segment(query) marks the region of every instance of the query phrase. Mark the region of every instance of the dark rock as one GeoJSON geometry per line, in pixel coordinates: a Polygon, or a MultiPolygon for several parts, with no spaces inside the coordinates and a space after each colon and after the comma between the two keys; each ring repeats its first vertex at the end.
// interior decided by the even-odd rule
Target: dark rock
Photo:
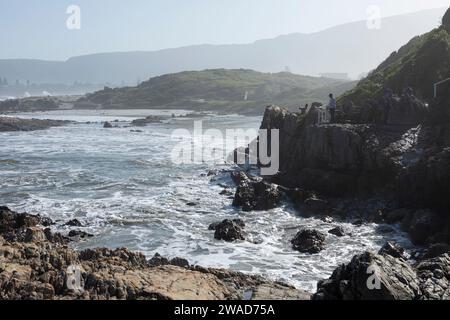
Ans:
{"type": "Polygon", "coordinates": [[[105,122],[103,126],[103,128],[113,128],[113,125],[109,122],[105,122]]]}
{"type": "Polygon", "coordinates": [[[327,232],[338,237],[343,237],[347,235],[347,233],[345,229],[343,227],[339,226],[332,229],[329,231],[327,232]]]}
{"type": "Polygon", "coordinates": [[[379,251],[378,254],[381,255],[387,255],[391,256],[395,258],[402,259],[406,259],[404,253],[405,255],[405,250],[399,245],[395,243],[391,242],[387,242],[379,251]]]}
{"type": "Polygon", "coordinates": [[[244,235],[243,237],[242,223],[241,225],[231,220],[225,220],[216,226],[214,238],[218,240],[223,240],[228,242],[232,242],[238,240],[245,240],[244,235]]]}
{"type": "Polygon", "coordinates": [[[73,238],[78,237],[82,239],[90,237],[94,237],[94,235],[87,233],[83,231],[77,230],[71,230],[68,235],[68,237],[73,238]]]}
{"type": "Polygon", "coordinates": [[[162,266],[171,264],[170,263],[170,261],[166,258],[162,257],[159,253],[156,253],[148,262],[149,266],[154,267],[162,266]]]}
{"type": "Polygon", "coordinates": [[[416,268],[420,282],[420,286],[422,293],[421,300],[450,300],[450,257],[448,254],[444,254],[435,258],[424,261],[418,264],[416,268]]]}
{"type": "Polygon", "coordinates": [[[407,219],[402,222],[403,229],[404,229],[409,233],[412,240],[414,244],[419,245],[423,245],[427,243],[428,238],[436,234],[441,230],[442,226],[442,222],[439,216],[431,211],[427,210],[419,210],[414,213],[410,219],[407,219]]]}
{"type": "Polygon", "coordinates": [[[400,222],[406,217],[412,214],[412,213],[410,210],[406,209],[397,209],[385,213],[384,212],[383,217],[386,223],[391,224],[397,223],[400,222]]]}
{"type": "Polygon", "coordinates": [[[77,227],[83,227],[83,224],[77,219],[73,219],[64,224],[64,226],[77,227]]]}
{"type": "Polygon", "coordinates": [[[442,19],[442,24],[449,33],[450,33],[450,8],[449,8],[444,15],[442,19]]]}
{"type": "Polygon", "coordinates": [[[225,189],[221,191],[220,194],[221,195],[232,196],[233,194],[233,192],[227,189],[225,189]]]}
{"type": "Polygon", "coordinates": [[[30,119],[23,119],[11,117],[4,117],[0,116],[0,132],[17,131],[28,131],[43,130],[47,129],[51,127],[56,127],[65,125],[69,123],[69,121],[50,120],[30,119]]]}
{"type": "Polygon", "coordinates": [[[428,247],[427,251],[423,257],[423,259],[432,259],[447,253],[450,253],[450,245],[446,243],[435,243],[437,244],[433,244],[428,247]]]}
{"type": "Polygon", "coordinates": [[[208,230],[213,231],[215,231],[217,228],[221,223],[222,222],[215,222],[209,225],[208,230]]]}
{"type": "MultiPolygon", "coordinates": [[[[32,215],[25,213],[19,213],[12,211],[6,207],[0,207],[0,237],[2,234],[6,238],[11,241],[28,241],[27,234],[27,229],[35,227],[39,225],[47,226],[55,223],[49,218],[42,217],[39,215],[32,215]]],[[[30,238],[31,236],[29,233],[28,235],[30,238]]]]}
{"type": "Polygon", "coordinates": [[[281,201],[282,195],[277,185],[271,184],[266,182],[261,179],[258,179],[247,177],[239,177],[240,182],[235,195],[233,203],[233,206],[237,207],[241,207],[243,211],[254,211],[269,210],[277,207],[281,201]]]}
{"type": "Polygon", "coordinates": [[[310,193],[300,188],[291,188],[293,189],[288,189],[284,190],[287,195],[296,206],[299,207],[303,205],[306,199],[307,199],[311,196],[310,193]]]}
{"type": "Polygon", "coordinates": [[[395,229],[388,225],[379,225],[376,227],[376,231],[381,234],[385,234],[394,233],[395,231],[395,229]]]}
{"type": "Polygon", "coordinates": [[[137,119],[132,121],[131,124],[133,126],[138,126],[143,127],[141,126],[146,126],[149,124],[161,123],[163,119],[157,116],[149,116],[144,119],[137,119]]]}
{"type": "Polygon", "coordinates": [[[197,203],[193,202],[189,202],[185,204],[188,206],[193,207],[199,205],[197,203]]]}
{"type": "Polygon", "coordinates": [[[330,279],[319,282],[317,292],[313,297],[314,300],[413,300],[420,296],[421,293],[419,280],[413,268],[404,261],[395,258],[388,255],[383,256],[367,252],[353,258],[349,264],[338,267],[334,272],[330,279]]]}
{"type": "Polygon", "coordinates": [[[190,266],[189,261],[185,259],[176,257],[170,260],[170,265],[172,265],[184,268],[189,268],[190,266]]]}
{"type": "Polygon", "coordinates": [[[216,176],[218,173],[218,171],[216,170],[209,170],[207,174],[208,177],[216,176]]]}
{"type": "Polygon", "coordinates": [[[305,229],[298,232],[297,234],[291,242],[294,250],[296,250],[302,253],[307,253],[314,254],[318,253],[323,250],[325,245],[326,235],[316,230],[305,229]]]}
{"type": "Polygon", "coordinates": [[[46,228],[44,231],[44,233],[48,241],[53,243],[66,244],[71,241],[69,238],[63,236],[62,234],[58,233],[53,233],[50,228],[46,228]]]}
{"type": "Polygon", "coordinates": [[[328,208],[328,204],[326,200],[320,199],[316,197],[310,197],[304,201],[305,207],[309,212],[316,214],[324,214],[326,213],[328,208]]]}
{"type": "Polygon", "coordinates": [[[245,172],[241,171],[234,171],[230,174],[233,181],[236,185],[240,185],[242,183],[240,182],[248,181],[249,179],[249,178],[245,172]]]}

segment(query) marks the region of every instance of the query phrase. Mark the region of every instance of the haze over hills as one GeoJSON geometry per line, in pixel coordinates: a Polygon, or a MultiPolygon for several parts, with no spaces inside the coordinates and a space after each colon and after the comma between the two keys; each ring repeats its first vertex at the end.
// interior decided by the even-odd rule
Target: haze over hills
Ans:
{"type": "Polygon", "coordinates": [[[225,69],[213,69],[215,70],[192,71],[170,74],[152,78],[135,87],[109,88],[87,95],[79,100],[75,107],[80,108],[99,109],[135,109],[158,108],[179,108],[203,111],[212,110],[222,113],[261,114],[266,106],[270,104],[278,104],[295,110],[307,103],[318,102],[325,102],[329,92],[333,92],[339,95],[352,88],[357,83],[341,80],[297,75],[285,72],[279,73],[262,73],[251,70],[237,69],[233,70],[225,69]]]}
{"type": "Polygon", "coordinates": [[[322,73],[346,73],[355,78],[362,73],[372,70],[401,43],[405,43],[412,37],[426,32],[439,24],[446,9],[432,9],[410,14],[381,19],[381,29],[368,29],[366,21],[345,24],[312,34],[290,34],[271,39],[257,41],[251,44],[235,45],[200,45],[149,52],[106,53],[75,57],[65,61],[19,60],[0,60],[0,77],[6,78],[11,82],[18,80],[36,83],[61,83],[70,84],[77,82],[124,84],[136,84],[137,79],[145,80],[151,77],[188,70],[199,70],[221,68],[234,69],[243,68],[266,72],[279,72],[287,68],[294,73],[310,75],[318,75],[322,73]]]}

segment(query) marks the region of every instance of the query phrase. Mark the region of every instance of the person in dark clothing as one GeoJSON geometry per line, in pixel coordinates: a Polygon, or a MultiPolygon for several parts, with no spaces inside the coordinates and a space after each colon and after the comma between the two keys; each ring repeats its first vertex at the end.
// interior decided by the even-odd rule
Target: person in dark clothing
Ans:
{"type": "Polygon", "coordinates": [[[330,93],[329,96],[329,102],[327,106],[328,110],[329,110],[331,119],[330,118],[330,123],[335,123],[335,115],[337,104],[332,93],[330,93]]]}

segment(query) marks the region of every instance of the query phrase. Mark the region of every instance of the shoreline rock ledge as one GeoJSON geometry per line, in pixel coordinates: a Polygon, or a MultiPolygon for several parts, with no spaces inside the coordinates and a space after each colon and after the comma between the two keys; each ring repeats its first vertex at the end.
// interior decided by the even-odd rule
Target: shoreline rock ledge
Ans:
{"type": "Polygon", "coordinates": [[[260,300],[310,300],[310,294],[281,283],[266,280],[258,276],[252,276],[226,270],[210,269],[190,265],[184,259],[165,259],[158,255],[149,260],[142,254],[123,248],[113,250],[104,248],[86,250],[78,252],[73,249],[56,234],[47,229],[43,230],[44,224],[49,225],[49,220],[39,216],[13,212],[6,207],[0,207],[0,300],[131,300],[241,300],[245,299],[260,300]]]}

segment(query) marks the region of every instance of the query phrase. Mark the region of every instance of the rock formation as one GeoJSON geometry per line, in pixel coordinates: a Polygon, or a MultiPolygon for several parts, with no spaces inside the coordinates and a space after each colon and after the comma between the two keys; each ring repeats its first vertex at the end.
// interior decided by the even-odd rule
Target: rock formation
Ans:
{"type": "Polygon", "coordinates": [[[322,233],[316,230],[305,229],[298,232],[297,234],[291,242],[294,250],[296,250],[302,253],[307,253],[314,254],[318,253],[324,249],[325,242],[326,238],[325,234],[322,233]]]}
{"type": "Polygon", "coordinates": [[[259,178],[252,177],[244,173],[240,173],[232,179],[238,182],[238,186],[232,206],[241,207],[243,211],[248,211],[269,210],[277,207],[281,200],[282,194],[278,187],[259,178]]]}
{"type": "Polygon", "coordinates": [[[420,286],[420,282],[413,268],[405,262],[388,255],[383,256],[366,252],[353,258],[351,262],[336,269],[330,279],[319,282],[317,293],[312,297],[316,300],[413,300],[420,296],[421,292],[420,286]]]}
{"type": "Polygon", "coordinates": [[[211,225],[209,229],[214,229],[215,231],[214,237],[218,240],[223,240],[228,242],[232,242],[238,240],[245,240],[243,233],[243,229],[245,225],[242,220],[237,219],[233,220],[225,220],[219,223],[211,225]]]}
{"type": "Polygon", "coordinates": [[[28,131],[43,130],[52,127],[62,126],[70,123],[69,121],[49,120],[29,119],[25,119],[10,117],[4,117],[0,116],[0,132],[17,131],[28,131]]]}
{"type": "Polygon", "coordinates": [[[5,207],[0,207],[0,299],[22,299],[31,300],[88,299],[171,300],[175,299],[188,300],[227,300],[249,298],[258,300],[277,299],[308,300],[310,295],[293,287],[265,280],[261,277],[251,276],[225,270],[207,269],[197,266],[191,266],[185,259],[175,258],[170,260],[157,255],[148,261],[144,255],[123,248],[114,250],[103,248],[86,250],[78,252],[70,248],[48,229],[44,230],[40,227],[50,221],[40,216],[16,213],[5,207]]]}

